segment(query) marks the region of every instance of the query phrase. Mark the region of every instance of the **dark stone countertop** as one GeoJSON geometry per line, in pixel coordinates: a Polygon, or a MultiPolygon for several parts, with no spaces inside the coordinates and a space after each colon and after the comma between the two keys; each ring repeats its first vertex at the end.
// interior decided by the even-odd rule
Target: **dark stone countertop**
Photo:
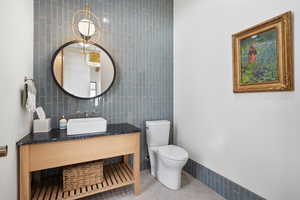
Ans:
{"type": "Polygon", "coordinates": [[[17,146],[32,144],[37,144],[41,143],[54,142],[70,140],[79,139],[83,139],[95,137],[108,136],[125,134],[132,133],[140,132],[142,130],[141,129],[127,123],[124,123],[120,124],[108,124],[107,127],[107,132],[91,133],[86,134],[72,135],[68,136],[66,130],[64,130],[54,129],[49,132],[45,133],[31,133],[27,135],[17,142],[17,146]]]}

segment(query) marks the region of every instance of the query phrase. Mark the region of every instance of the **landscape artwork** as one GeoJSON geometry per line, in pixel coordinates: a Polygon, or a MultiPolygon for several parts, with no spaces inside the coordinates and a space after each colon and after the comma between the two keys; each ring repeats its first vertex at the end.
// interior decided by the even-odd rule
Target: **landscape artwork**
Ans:
{"type": "Polygon", "coordinates": [[[232,35],[233,53],[233,91],[237,93],[244,92],[255,92],[278,91],[290,91],[294,90],[293,69],[293,50],[292,27],[292,12],[287,12],[264,22],[232,35]]]}
{"type": "Polygon", "coordinates": [[[240,68],[241,66],[241,76],[240,78],[241,84],[249,84],[266,83],[270,82],[279,81],[278,70],[277,45],[277,29],[272,29],[261,33],[251,36],[240,41],[241,61],[240,68]]]}

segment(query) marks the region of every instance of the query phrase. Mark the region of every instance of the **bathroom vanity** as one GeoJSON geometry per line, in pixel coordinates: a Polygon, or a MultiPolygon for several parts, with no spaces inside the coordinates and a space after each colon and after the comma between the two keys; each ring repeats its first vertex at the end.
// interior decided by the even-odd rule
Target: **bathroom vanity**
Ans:
{"type": "Polygon", "coordinates": [[[69,200],[78,199],[98,193],[129,185],[133,184],[135,196],[140,193],[140,129],[130,124],[109,124],[106,132],[104,132],[76,135],[67,135],[67,131],[53,130],[47,133],[32,133],[26,136],[17,143],[19,151],[19,192],[20,200],[39,200],[37,199],[52,200],[65,199],[69,200]],[[123,162],[104,166],[104,181],[100,184],[80,188],[67,192],[63,192],[61,182],[42,180],[43,184],[37,186],[31,185],[31,173],[36,171],[92,161],[107,158],[115,157],[118,156],[123,156],[123,162]],[[131,167],[128,161],[128,155],[133,154],[133,166],[131,167]]]}

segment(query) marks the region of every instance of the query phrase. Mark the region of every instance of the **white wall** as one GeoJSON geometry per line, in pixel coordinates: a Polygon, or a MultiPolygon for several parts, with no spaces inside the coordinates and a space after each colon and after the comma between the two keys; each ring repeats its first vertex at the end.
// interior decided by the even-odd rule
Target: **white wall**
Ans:
{"type": "Polygon", "coordinates": [[[0,33],[1,42],[0,49],[0,90],[1,94],[0,101],[0,145],[9,145],[8,156],[0,158],[0,200],[16,200],[18,195],[17,190],[17,160],[16,141],[18,140],[30,131],[31,121],[31,116],[21,108],[21,95],[20,91],[23,87],[24,81],[24,76],[32,77],[33,65],[33,0],[7,0],[5,1],[1,1],[0,6],[1,32],[0,33]]]}
{"type": "Polygon", "coordinates": [[[174,13],[175,23],[175,98],[175,126],[177,143],[188,150],[192,159],[262,196],[270,200],[299,200],[300,161],[299,157],[300,147],[300,90],[299,67],[300,57],[299,53],[300,41],[300,2],[296,0],[254,0],[250,1],[232,0],[175,0],[175,9],[174,13]],[[295,21],[294,30],[295,40],[295,83],[296,91],[292,92],[233,94],[232,89],[232,54],[231,35],[244,29],[285,12],[289,10],[293,10],[295,21]]]}

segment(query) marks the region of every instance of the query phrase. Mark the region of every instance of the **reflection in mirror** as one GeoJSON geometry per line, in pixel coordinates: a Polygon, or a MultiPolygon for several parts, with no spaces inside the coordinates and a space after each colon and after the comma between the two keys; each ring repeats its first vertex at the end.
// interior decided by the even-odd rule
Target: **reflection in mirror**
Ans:
{"type": "Polygon", "coordinates": [[[115,76],[115,69],[113,61],[109,54],[99,46],[94,44],[86,44],[79,42],[72,42],[59,50],[56,54],[53,60],[53,74],[56,81],[59,86],[68,93],[76,97],[83,98],[93,98],[99,96],[108,90],[111,86],[114,80],[115,76]]]}

